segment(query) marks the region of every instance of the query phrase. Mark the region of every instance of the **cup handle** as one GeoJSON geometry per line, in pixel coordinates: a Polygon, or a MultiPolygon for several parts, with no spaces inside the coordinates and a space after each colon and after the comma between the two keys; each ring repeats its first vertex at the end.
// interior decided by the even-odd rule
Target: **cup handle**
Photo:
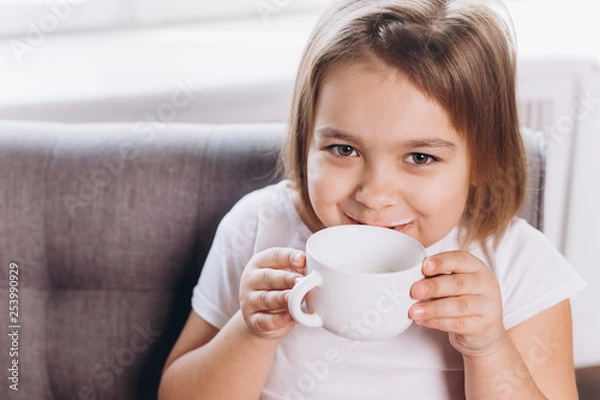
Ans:
{"type": "Polygon", "coordinates": [[[297,322],[308,327],[323,327],[323,320],[318,314],[314,313],[309,314],[304,312],[301,307],[302,302],[307,293],[314,288],[319,286],[324,282],[321,276],[318,272],[314,271],[300,280],[292,289],[288,301],[288,309],[293,319],[297,322]]]}

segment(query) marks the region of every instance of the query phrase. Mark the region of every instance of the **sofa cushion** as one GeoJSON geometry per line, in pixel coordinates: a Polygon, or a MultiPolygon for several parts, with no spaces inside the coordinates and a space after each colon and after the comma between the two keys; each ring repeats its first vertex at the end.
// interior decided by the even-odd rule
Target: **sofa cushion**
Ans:
{"type": "MultiPolygon", "coordinates": [[[[162,366],[189,313],[191,293],[219,220],[243,194],[277,180],[274,168],[284,127],[280,124],[211,126],[189,125],[168,125],[151,131],[138,124],[62,124],[2,122],[0,128],[0,252],[3,267],[14,261],[19,267],[19,393],[0,385],[0,398],[59,399],[154,399],[162,366]]],[[[0,296],[7,298],[7,273],[1,277],[0,296]]],[[[0,341],[3,350],[9,348],[9,337],[2,335],[0,341]]],[[[1,353],[1,365],[7,365],[11,362],[6,351],[1,353]]],[[[2,313],[2,324],[8,326],[7,313],[2,313]]]]}

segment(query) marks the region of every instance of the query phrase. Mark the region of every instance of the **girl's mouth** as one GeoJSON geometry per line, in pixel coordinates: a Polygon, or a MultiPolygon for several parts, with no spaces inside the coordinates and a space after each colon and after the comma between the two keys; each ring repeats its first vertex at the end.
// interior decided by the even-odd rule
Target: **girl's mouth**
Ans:
{"type": "Polygon", "coordinates": [[[370,223],[356,218],[348,214],[345,214],[352,224],[377,226],[395,230],[398,231],[402,231],[414,220],[410,217],[395,221],[388,224],[384,223],[370,223]]]}

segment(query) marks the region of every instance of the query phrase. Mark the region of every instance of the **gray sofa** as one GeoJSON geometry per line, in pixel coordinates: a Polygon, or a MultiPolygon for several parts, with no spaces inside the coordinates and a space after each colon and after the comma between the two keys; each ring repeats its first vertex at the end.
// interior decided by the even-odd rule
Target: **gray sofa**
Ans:
{"type": "MultiPolygon", "coordinates": [[[[282,124],[213,125],[132,123],[128,124],[57,124],[37,122],[0,121],[0,256],[1,260],[0,295],[3,305],[18,288],[18,319],[12,322],[5,306],[0,318],[4,330],[18,335],[0,334],[0,364],[3,372],[0,399],[57,400],[102,399],[155,399],[162,366],[190,310],[190,297],[219,220],[243,194],[279,179],[274,168],[285,128],[282,124]],[[13,360],[18,360],[18,393],[9,387],[13,360]],[[13,270],[18,270],[18,287],[15,283],[13,270]],[[8,350],[17,344],[18,356],[8,350]]],[[[526,133],[531,167],[527,206],[523,213],[534,226],[541,227],[544,177],[543,150],[538,134],[526,133]]]]}

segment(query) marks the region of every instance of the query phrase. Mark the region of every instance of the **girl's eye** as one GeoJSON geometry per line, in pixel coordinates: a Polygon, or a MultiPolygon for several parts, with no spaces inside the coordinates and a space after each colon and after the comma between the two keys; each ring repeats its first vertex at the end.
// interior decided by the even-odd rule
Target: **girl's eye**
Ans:
{"type": "Polygon", "coordinates": [[[425,165],[438,160],[434,158],[435,157],[426,154],[420,153],[411,153],[406,159],[408,163],[419,165],[425,165]]]}
{"type": "Polygon", "coordinates": [[[334,153],[336,155],[344,157],[356,156],[357,154],[356,150],[351,146],[347,145],[333,145],[328,147],[328,149],[334,153]]]}

